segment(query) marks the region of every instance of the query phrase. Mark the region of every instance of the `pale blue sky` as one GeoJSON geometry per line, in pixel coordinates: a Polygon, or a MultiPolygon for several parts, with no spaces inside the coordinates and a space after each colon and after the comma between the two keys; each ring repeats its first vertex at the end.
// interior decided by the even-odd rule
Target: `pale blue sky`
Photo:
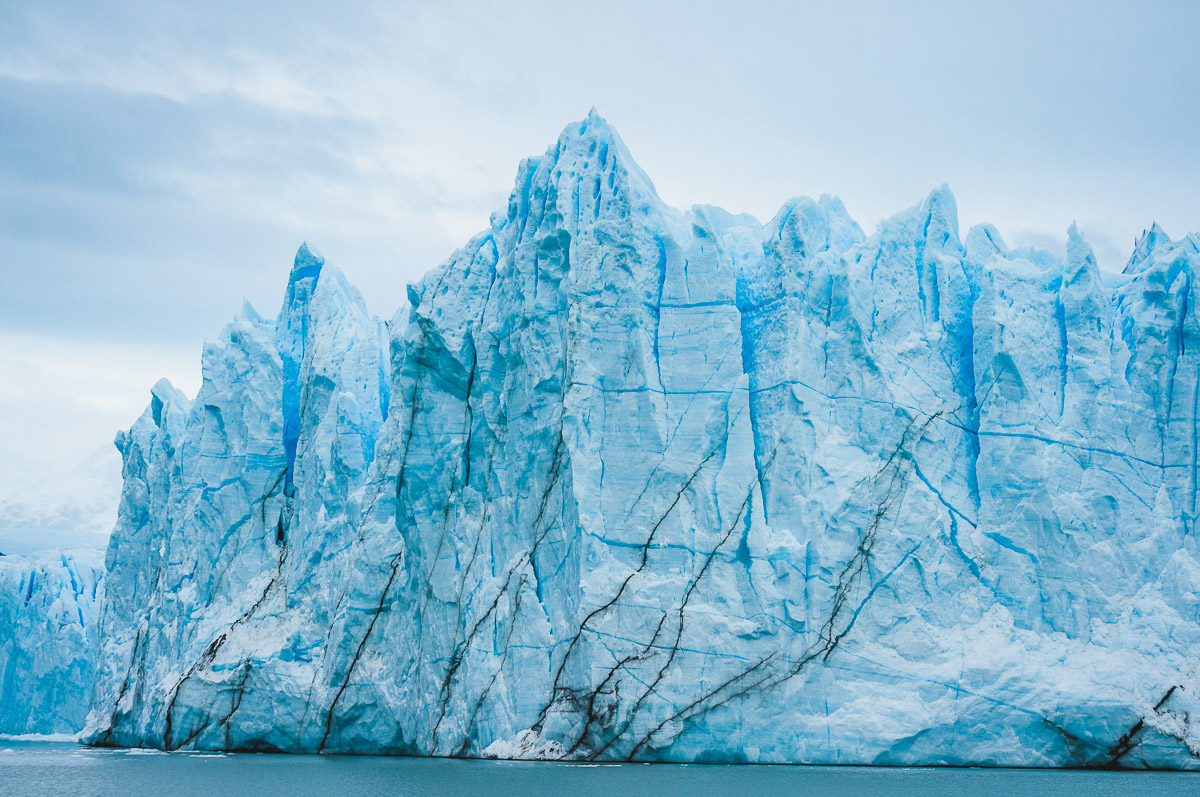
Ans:
{"type": "Polygon", "coordinates": [[[837,193],[866,230],[945,181],[956,191],[963,225],[992,220],[1010,241],[1060,248],[1069,222],[1077,220],[1107,268],[1120,268],[1136,234],[1156,219],[1174,236],[1200,228],[1200,63],[1200,3],[608,3],[366,3],[348,11],[338,4],[244,3],[64,3],[5,0],[0,13],[0,459],[33,461],[26,472],[82,458],[136,418],[159,374],[194,392],[202,339],[214,337],[247,296],[264,315],[276,312],[294,249],[307,237],[362,288],[373,311],[390,317],[409,283],[467,239],[506,198],[519,158],[542,152],[564,126],[596,106],[618,130],[668,203],[712,203],[768,219],[790,195],[837,193]]]}

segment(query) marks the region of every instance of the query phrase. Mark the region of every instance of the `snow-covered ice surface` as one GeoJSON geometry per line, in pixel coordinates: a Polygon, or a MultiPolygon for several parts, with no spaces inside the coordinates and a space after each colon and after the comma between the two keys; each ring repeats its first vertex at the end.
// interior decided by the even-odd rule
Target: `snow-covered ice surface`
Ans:
{"type": "Polygon", "coordinates": [[[56,739],[79,731],[88,712],[95,667],[96,635],[103,598],[103,556],[93,551],[54,551],[28,556],[0,555],[0,733],[25,738],[56,739]]]}
{"type": "Polygon", "coordinates": [[[279,317],[267,321],[247,307],[203,353],[204,385],[193,401],[161,381],[145,414],[120,439],[125,481],[108,563],[101,656],[86,737],[94,744],[612,760],[1197,767],[1200,616],[1197,509],[1200,312],[1191,291],[1200,262],[1200,239],[1147,234],[1123,275],[1104,274],[1074,228],[1065,262],[1042,250],[1010,250],[988,225],[959,234],[954,197],[943,187],[865,236],[836,198],[791,200],[768,225],[706,206],[682,214],[664,205],[611,128],[594,113],[521,167],[509,203],[478,236],[409,291],[409,304],[387,325],[370,317],[358,293],[309,246],[299,251],[279,317]]]}

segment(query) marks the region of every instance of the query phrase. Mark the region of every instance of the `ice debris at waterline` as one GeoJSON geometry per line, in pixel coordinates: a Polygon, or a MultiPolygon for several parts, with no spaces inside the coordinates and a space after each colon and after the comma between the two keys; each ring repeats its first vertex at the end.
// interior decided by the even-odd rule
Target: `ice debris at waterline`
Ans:
{"type": "Polygon", "coordinates": [[[97,642],[95,635],[103,598],[103,556],[91,551],[45,551],[32,556],[0,555],[0,734],[58,734],[78,731],[87,716],[93,680],[97,642]]]}
{"type": "Polygon", "coordinates": [[[463,248],[409,290],[409,302],[388,325],[369,316],[359,294],[308,245],[299,250],[279,318],[266,321],[248,307],[203,354],[204,383],[194,401],[160,381],[148,410],[118,442],[125,459],[124,494],[109,553],[101,655],[87,737],[95,745],[629,760],[1197,767],[1200,762],[1196,668],[1200,639],[1200,565],[1196,534],[1200,328],[1192,287],[1200,262],[1200,239],[1147,235],[1123,275],[1104,273],[1074,227],[1064,262],[1039,249],[1009,249],[986,224],[959,236],[954,197],[943,187],[865,236],[836,198],[791,200],[768,225],[707,206],[682,214],[664,205],[612,129],[594,113],[520,168],[507,208],[463,248]]]}

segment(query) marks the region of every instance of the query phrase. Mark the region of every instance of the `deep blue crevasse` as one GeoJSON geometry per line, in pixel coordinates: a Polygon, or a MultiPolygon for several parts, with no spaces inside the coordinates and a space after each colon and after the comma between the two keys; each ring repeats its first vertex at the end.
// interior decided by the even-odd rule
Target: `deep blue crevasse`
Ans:
{"type": "Polygon", "coordinates": [[[301,395],[300,368],[303,361],[308,333],[310,303],[325,261],[322,255],[305,241],[297,252],[290,276],[285,300],[277,328],[276,343],[282,361],[283,375],[282,409],[284,422],[283,439],[286,461],[285,490],[290,493],[293,483],[294,464],[301,425],[301,395]]]}

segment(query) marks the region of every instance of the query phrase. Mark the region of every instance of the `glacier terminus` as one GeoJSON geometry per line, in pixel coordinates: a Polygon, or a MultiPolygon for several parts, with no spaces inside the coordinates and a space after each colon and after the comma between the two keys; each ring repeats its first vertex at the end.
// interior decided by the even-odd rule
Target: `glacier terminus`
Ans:
{"type": "MultiPolygon", "coordinates": [[[[90,659],[63,679],[94,678],[84,737],[91,744],[161,748],[631,761],[1199,767],[1200,546],[1197,535],[1200,380],[1200,237],[1173,240],[1157,226],[1140,239],[1123,275],[1100,270],[1087,242],[1072,226],[1064,259],[1035,248],[1010,248],[988,224],[960,232],[954,196],[944,186],[866,235],[835,197],[790,200],[768,224],[703,205],[682,213],[664,205],[613,129],[594,112],[519,169],[512,195],[487,228],[409,289],[408,302],[389,322],[371,317],[359,292],[309,244],[298,251],[279,315],[267,319],[247,305],[203,353],[203,384],[194,399],[160,381],[144,414],[117,439],[125,477],[101,589],[79,580],[93,606],[90,659]]],[[[20,578],[11,577],[0,610],[20,613],[20,578]]]]}

